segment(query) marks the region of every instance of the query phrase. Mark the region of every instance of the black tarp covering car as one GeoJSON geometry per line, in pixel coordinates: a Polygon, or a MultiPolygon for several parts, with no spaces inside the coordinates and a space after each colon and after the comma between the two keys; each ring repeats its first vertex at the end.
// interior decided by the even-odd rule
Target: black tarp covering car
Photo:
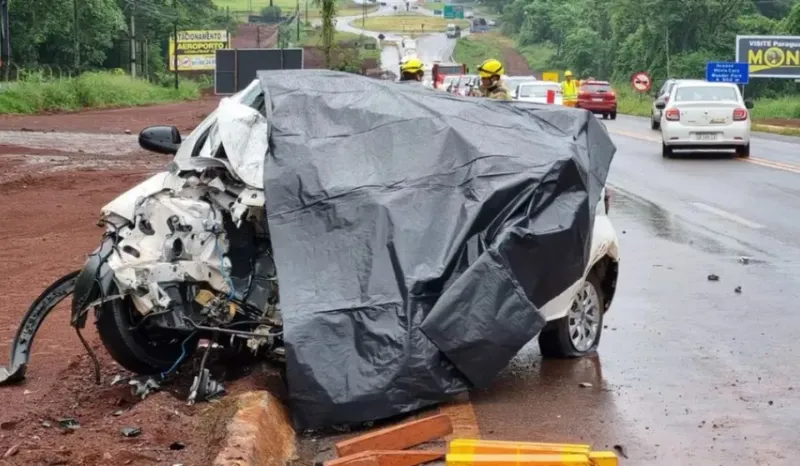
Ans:
{"type": "Polygon", "coordinates": [[[437,403],[459,392],[487,385],[546,323],[538,308],[581,278],[587,264],[595,211],[616,149],[603,125],[587,111],[480,99],[464,99],[415,86],[410,87],[334,71],[262,71],[258,77],[265,93],[271,144],[264,171],[267,217],[278,272],[287,356],[288,387],[295,425],[302,429],[385,418],[437,403]]]}

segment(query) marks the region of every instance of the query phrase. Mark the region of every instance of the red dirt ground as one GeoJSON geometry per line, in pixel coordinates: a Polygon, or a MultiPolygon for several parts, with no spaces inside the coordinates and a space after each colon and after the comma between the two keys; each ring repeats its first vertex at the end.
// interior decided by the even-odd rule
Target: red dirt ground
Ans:
{"type": "MultiPolygon", "coordinates": [[[[56,115],[0,117],[0,129],[35,129],[49,131],[5,133],[0,149],[0,257],[4,273],[0,275],[0,364],[6,364],[12,338],[27,307],[50,283],[70,271],[79,268],[99,241],[103,230],[96,225],[101,206],[156,171],[164,170],[168,158],[137,149],[134,136],[123,134],[127,128],[135,134],[144,126],[160,123],[175,124],[186,131],[198,123],[215,105],[208,100],[190,103],[56,115]],[[94,144],[75,132],[104,132],[115,133],[94,144]],[[43,147],[49,141],[58,141],[53,147],[43,147]]],[[[101,361],[103,380],[101,385],[94,385],[90,361],[69,323],[69,298],[57,307],[36,336],[26,380],[17,386],[0,387],[0,465],[150,465],[157,464],[210,465],[233,407],[225,401],[187,406],[185,400],[197,360],[184,365],[183,373],[165,390],[141,400],[133,398],[126,383],[110,386],[113,377],[128,375],[110,359],[96,337],[91,318],[83,332],[101,361]],[[59,419],[74,418],[81,426],[75,430],[59,428],[59,419]],[[141,427],[141,436],[126,439],[120,431],[123,427],[141,427]],[[169,448],[176,441],[183,445],[182,449],[169,448]]],[[[225,383],[230,394],[263,385],[271,372],[256,366],[258,376],[225,383]]]]}
{"type": "Polygon", "coordinates": [[[127,130],[135,134],[146,126],[157,124],[174,125],[183,133],[193,128],[217,107],[220,98],[208,95],[196,101],[184,102],[164,105],[65,113],[30,115],[0,115],[0,130],[62,131],[94,133],[122,133],[127,130]]]}

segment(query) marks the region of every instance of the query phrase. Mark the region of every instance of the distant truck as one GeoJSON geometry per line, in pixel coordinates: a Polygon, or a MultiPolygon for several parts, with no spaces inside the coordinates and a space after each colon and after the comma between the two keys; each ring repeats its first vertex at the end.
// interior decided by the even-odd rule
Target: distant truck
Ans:
{"type": "Polygon", "coordinates": [[[479,17],[481,18],[476,18],[472,19],[471,23],[470,32],[475,33],[482,33],[487,32],[491,29],[485,18],[479,17]]]}
{"type": "Polygon", "coordinates": [[[438,88],[443,82],[445,76],[459,76],[467,74],[467,68],[466,64],[450,63],[434,63],[431,72],[433,80],[433,87],[438,88]]]}

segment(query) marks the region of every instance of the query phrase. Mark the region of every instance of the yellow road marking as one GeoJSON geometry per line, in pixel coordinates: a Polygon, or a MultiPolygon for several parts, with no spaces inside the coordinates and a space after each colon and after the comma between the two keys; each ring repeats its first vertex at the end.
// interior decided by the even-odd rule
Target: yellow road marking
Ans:
{"type": "MultiPolygon", "coordinates": [[[[800,165],[793,164],[755,157],[750,157],[748,158],[736,158],[737,161],[744,162],[793,173],[800,174],[800,165]]],[[[609,130],[609,133],[626,137],[653,142],[660,143],[662,138],[625,131],[616,130],[609,130]]]]}

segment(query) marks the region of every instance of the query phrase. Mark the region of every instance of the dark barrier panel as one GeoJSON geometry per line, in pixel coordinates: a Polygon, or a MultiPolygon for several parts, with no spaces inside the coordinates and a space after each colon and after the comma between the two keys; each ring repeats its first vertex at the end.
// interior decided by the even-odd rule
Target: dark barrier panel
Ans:
{"type": "Polygon", "coordinates": [[[257,71],[262,70],[303,69],[303,48],[287,48],[285,49],[218,49],[216,53],[215,94],[220,95],[231,95],[246,87],[255,79],[257,71]]]}

